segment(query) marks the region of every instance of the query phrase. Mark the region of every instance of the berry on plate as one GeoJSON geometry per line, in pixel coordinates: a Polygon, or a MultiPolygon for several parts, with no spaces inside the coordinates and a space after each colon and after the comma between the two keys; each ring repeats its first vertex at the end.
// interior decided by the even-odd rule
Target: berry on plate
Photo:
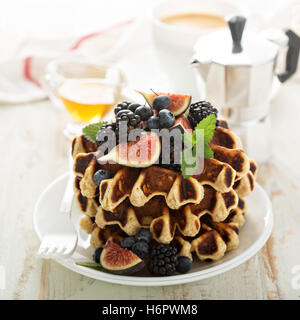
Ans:
{"type": "Polygon", "coordinates": [[[155,129],[159,129],[159,117],[157,116],[152,116],[148,119],[147,124],[147,125],[150,130],[155,129]]]}
{"type": "Polygon", "coordinates": [[[185,256],[179,256],[177,259],[176,271],[179,273],[183,274],[188,272],[191,269],[192,265],[192,260],[185,256]]]}
{"type": "Polygon", "coordinates": [[[148,256],[149,250],[149,244],[144,241],[139,241],[132,245],[131,251],[139,257],[139,258],[144,259],[148,256]]]}
{"type": "Polygon", "coordinates": [[[175,271],[176,270],[177,256],[177,248],[167,244],[157,244],[152,247],[152,249],[150,253],[150,260],[148,265],[148,269],[151,274],[158,276],[168,276],[172,275],[175,271]]]}
{"type": "Polygon", "coordinates": [[[171,104],[171,99],[166,95],[158,95],[158,96],[154,98],[152,102],[152,106],[155,110],[159,111],[163,109],[167,109],[171,104]]]}
{"type": "Polygon", "coordinates": [[[141,120],[145,121],[149,119],[153,114],[152,108],[150,106],[144,105],[145,106],[141,106],[137,108],[136,107],[135,114],[141,117],[141,120]]]}
{"type": "Polygon", "coordinates": [[[129,105],[128,109],[133,112],[135,112],[136,109],[141,106],[141,105],[137,103],[133,103],[129,105]]]}
{"type": "Polygon", "coordinates": [[[117,114],[120,110],[124,110],[128,109],[128,107],[131,103],[127,101],[123,101],[119,103],[118,103],[114,110],[115,115],[117,115],[117,114]]]}
{"type": "Polygon", "coordinates": [[[217,119],[218,110],[212,106],[209,102],[205,101],[202,101],[191,104],[189,111],[188,119],[193,128],[194,129],[200,121],[212,114],[214,114],[217,119]]]}
{"type": "Polygon", "coordinates": [[[158,114],[160,127],[163,128],[168,128],[172,127],[175,121],[175,117],[172,112],[167,109],[162,109],[158,114]]]}
{"type": "Polygon", "coordinates": [[[110,178],[111,176],[110,172],[107,170],[101,169],[97,171],[96,171],[93,178],[94,182],[99,186],[102,181],[110,178]]]}
{"type": "Polygon", "coordinates": [[[150,230],[145,228],[140,229],[136,234],[135,237],[136,241],[144,241],[148,243],[150,242],[152,238],[152,234],[150,230]]]}
{"type": "Polygon", "coordinates": [[[124,238],[121,242],[121,246],[122,248],[131,249],[133,245],[134,245],[136,241],[134,237],[128,237],[124,238]]]}
{"type": "Polygon", "coordinates": [[[93,255],[93,259],[96,263],[100,263],[100,256],[102,252],[103,249],[102,248],[98,248],[94,251],[93,255]]]}

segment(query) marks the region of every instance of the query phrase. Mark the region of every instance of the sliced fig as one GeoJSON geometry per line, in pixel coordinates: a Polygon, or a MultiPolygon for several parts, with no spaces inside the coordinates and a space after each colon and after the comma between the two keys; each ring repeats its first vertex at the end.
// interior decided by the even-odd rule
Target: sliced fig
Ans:
{"type": "Polygon", "coordinates": [[[147,93],[139,91],[138,91],[146,100],[148,104],[152,107],[152,102],[156,96],[161,95],[168,95],[171,101],[171,105],[168,108],[176,117],[184,113],[190,105],[191,101],[191,96],[187,95],[180,94],[162,93],[147,93]]]}
{"type": "Polygon", "coordinates": [[[177,128],[181,128],[179,129],[183,132],[181,133],[189,132],[187,133],[192,133],[193,129],[188,120],[184,115],[182,115],[177,118],[176,119],[174,124],[172,128],[170,129],[177,128]]]}
{"type": "Polygon", "coordinates": [[[104,247],[100,257],[100,261],[101,265],[104,269],[108,270],[112,273],[123,275],[128,274],[132,274],[137,272],[144,268],[145,264],[143,260],[141,259],[131,251],[123,248],[119,245],[110,240],[108,240],[104,247]]]}
{"type": "Polygon", "coordinates": [[[161,146],[159,138],[157,134],[153,132],[143,132],[140,136],[136,141],[131,141],[122,143],[113,148],[108,154],[99,158],[98,161],[101,164],[109,162],[114,162],[124,166],[133,167],[148,167],[155,163],[158,159],[160,155],[161,150],[161,146]]]}

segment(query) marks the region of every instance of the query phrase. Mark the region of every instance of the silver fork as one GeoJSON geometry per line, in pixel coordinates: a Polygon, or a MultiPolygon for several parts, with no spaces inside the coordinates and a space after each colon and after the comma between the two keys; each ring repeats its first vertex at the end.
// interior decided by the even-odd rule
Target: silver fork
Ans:
{"type": "MultiPolygon", "coordinates": [[[[45,259],[54,258],[65,258],[71,256],[75,249],[77,244],[78,238],[75,229],[71,220],[71,214],[72,204],[74,196],[73,186],[74,176],[73,172],[70,170],[68,181],[66,187],[60,206],[60,211],[61,213],[60,218],[47,233],[43,238],[38,251],[38,255],[45,259]]],[[[73,159],[70,155],[69,162],[70,168],[72,168],[73,159]]]]}

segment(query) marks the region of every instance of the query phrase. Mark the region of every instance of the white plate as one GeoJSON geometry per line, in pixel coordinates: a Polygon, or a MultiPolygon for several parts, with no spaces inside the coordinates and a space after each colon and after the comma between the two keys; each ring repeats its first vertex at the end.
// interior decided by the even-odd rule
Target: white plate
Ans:
{"type": "MultiPolygon", "coordinates": [[[[80,218],[83,216],[74,200],[72,211],[72,219],[77,228],[79,236],[78,245],[75,252],[71,258],[66,260],[58,259],[56,261],[67,268],[83,275],[96,279],[108,282],[136,286],[161,286],[178,284],[196,281],[214,276],[227,271],[238,266],[256,254],[262,247],[269,237],[272,230],[273,222],[273,217],[271,204],[269,199],[265,192],[257,182],[255,189],[251,195],[247,198],[248,213],[246,219],[246,223],[240,231],[240,247],[228,253],[220,260],[216,262],[201,262],[195,258],[192,270],[187,274],[164,277],[152,277],[147,274],[147,271],[143,271],[134,276],[124,276],[116,275],[87,268],[76,265],[74,261],[91,260],[92,254],[92,249],[82,249],[88,240],[86,234],[78,228],[80,218]]],[[[44,233],[48,230],[59,228],[60,215],[59,208],[61,200],[69,174],[65,174],[57,179],[46,188],[37,201],[34,213],[34,227],[38,237],[41,241],[44,233]]]]}

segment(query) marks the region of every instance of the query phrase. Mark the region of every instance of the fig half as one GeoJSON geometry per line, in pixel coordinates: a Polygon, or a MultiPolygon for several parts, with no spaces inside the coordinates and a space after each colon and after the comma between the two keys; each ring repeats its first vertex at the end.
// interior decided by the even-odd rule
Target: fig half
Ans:
{"type": "Polygon", "coordinates": [[[99,158],[98,162],[102,164],[104,163],[111,162],[130,167],[148,167],[154,164],[158,159],[160,155],[161,150],[161,146],[159,138],[157,134],[153,132],[143,132],[140,136],[136,141],[131,141],[122,143],[113,148],[108,154],[99,158]]]}
{"type": "Polygon", "coordinates": [[[182,115],[177,118],[176,119],[174,124],[171,129],[172,130],[174,128],[178,128],[180,129],[182,133],[192,133],[193,131],[193,129],[188,120],[184,115],[182,115]]]}
{"type": "Polygon", "coordinates": [[[190,105],[191,101],[191,96],[189,95],[178,94],[164,93],[147,93],[139,91],[138,91],[146,100],[148,104],[152,107],[152,103],[155,97],[159,95],[166,95],[170,98],[171,102],[171,104],[168,108],[174,115],[176,117],[182,114],[187,110],[190,105]]]}
{"type": "Polygon", "coordinates": [[[127,249],[122,248],[121,246],[114,242],[110,240],[108,240],[104,247],[100,257],[100,262],[103,268],[110,271],[112,273],[122,275],[126,275],[135,273],[139,271],[145,267],[145,262],[141,259],[131,251],[127,249]]]}

